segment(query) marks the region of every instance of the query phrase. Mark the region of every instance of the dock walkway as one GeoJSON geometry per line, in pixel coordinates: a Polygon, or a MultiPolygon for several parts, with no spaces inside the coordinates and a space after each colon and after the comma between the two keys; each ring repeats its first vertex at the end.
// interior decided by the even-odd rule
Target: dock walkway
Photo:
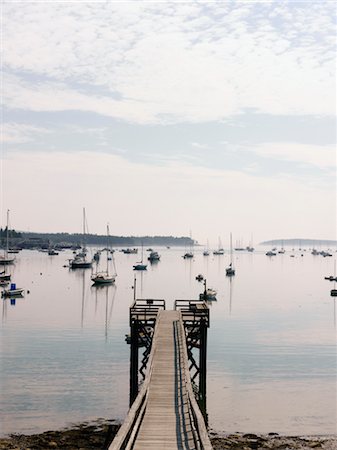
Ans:
{"type": "Polygon", "coordinates": [[[149,369],[141,390],[132,406],[126,419],[119,432],[108,450],[130,449],[139,450],[173,450],[212,449],[202,415],[194,397],[189,372],[184,329],[180,311],[159,311],[151,352],[149,369]]]}

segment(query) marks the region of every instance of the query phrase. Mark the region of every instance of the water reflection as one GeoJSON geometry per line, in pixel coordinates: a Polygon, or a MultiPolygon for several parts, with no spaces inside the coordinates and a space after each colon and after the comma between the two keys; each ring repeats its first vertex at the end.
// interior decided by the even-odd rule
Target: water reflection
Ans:
{"type": "Polygon", "coordinates": [[[99,302],[99,299],[105,299],[104,305],[105,305],[104,309],[105,313],[104,318],[104,329],[105,343],[108,339],[108,331],[110,326],[112,315],[117,289],[116,284],[97,285],[95,284],[91,286],[91,290],[94,291],[95,299],[95,315],[97,314],[99,302]]]}
{"type": "Polygon", "coordinates": [[[304,258],[291,258],[281,255],[269,260],[262,251],[252,254],[238,253],[235,262],[240,269],[236,278],[227,279],[224,272],[230,255],[205,257],[196,248],[193,260],[181,259],[182,249],[162,248],[162,262],[146,272],[132,272],[132,265],[139,257],[116,252],[118,290],[115,285],[91,288],[90,270],[80,269],[72,271],[63,267],[65,261],[71,257],[71,250],[54,257],[32,251],[23,251],[12,270],[18,285],[30,290],[29,301],[16,300],[16,305],[11,305],[10,299],[3,300],[1,329],[2,349],[0,371],[4,388],[1,393],[1,406],[7,419],[2,432],[35,432],[96,416],[123,418],[128,404],[129,351],[123,339],[129,328],[129,308],[132,298],[164,298],[168,309],[173,308],[174,300],[199,298],[202,287],[194,278],[199,273],[203,274],[210,286],[218,291],[217,300],[211,303],[211,326],[208,333],[208,409],[210,426],[218,430],[241,431],[266,431],[310,433],[331,431],[336,409],[334,400],[336,363],[335,354],[337,318],[336,298],[331,298],[324,276],[332,270],[329,259],[318,259],[306,251],[304,258]],[[296,414],[300,427],[294,425],[292,418],[296,414]],[[131,288],[133,281],[136,285],[133,294],[131,288]],[[275,408],[276,400],[280,402],[281,407],[275,408]],[[40,419],[35,411],[41,412],[40,419]]]}
{"type": "Polygon", "coordinates": [[[234,281],[233,277],[229,277],[229,315],[231,315],[232,311],[232,305],[233,293],[234,281]]]}
{"type": "Polygon", "coordinates": [[[17,300],[24,300],[24,296],[22,295],[16,295],[18,296],[8,297],[4,297],[1,299],[3,303],[2,310],[2,323],[5,323],[7,319],[8,309],[8,304],[13,307],[15,307],[17,304],[17,300]]]}

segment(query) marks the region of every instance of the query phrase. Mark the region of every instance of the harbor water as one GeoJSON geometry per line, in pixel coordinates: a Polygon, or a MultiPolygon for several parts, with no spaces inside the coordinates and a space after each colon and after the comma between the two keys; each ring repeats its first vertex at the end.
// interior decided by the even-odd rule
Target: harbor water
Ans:
{"type": "MultiPolygon", "coordinates": [[[[201,248],[195,249],[193,259],[182,259],[185,248],[155,248],[162,260],[148,266],[146,271],[133,272],[132,267],[140,259],[140,253],[127,255],[116,250],[114,254],[118,276],[114,285],[92,286],[90,269],[70,270],[67,266],[73,252],[67,250],[53,256],[33,250],[23,250],[17,255],[15,265],[9,266],[13,283],[25,289],[25,297],[14,299],[1,298],[1,434],[16,433],[32,434],[98,418],[123,420],[128,410],[129,390],[129,346],[124,340],[129,331],[129,309],[134,297],[133,284],[136,276],[136,298],[166,299],[166,308],[173,309],[174,299],[198,299],[204,285],[194,278],[201,272],[207,280],[207,286],[217,290],[217,300],[210,303],[210,327],[208,331],[207,370],[207,407],[209,427],[218,432],[233,432],[276,433],[291,435],[336,434],[336,298],[329,295],[334,283],[323,278],[333,274],[337,252],[333,250],[333,257],[313,256],[309,250],[287,249],[286,253],[268,257],[262,247],[251,253],[244,251],[234,253],[235,277],[226,277],[225,271],[230,259],[229,254],[204,256],[201,248]]],[[[104,253],[100,259],[104,268],[104,253]]]]}

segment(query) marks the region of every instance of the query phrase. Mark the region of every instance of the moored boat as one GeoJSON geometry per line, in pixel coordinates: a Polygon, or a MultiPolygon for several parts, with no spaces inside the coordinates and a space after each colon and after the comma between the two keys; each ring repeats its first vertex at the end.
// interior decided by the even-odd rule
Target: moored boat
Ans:
{"type": "Polygon", "coordinates": [[[71,269],[84,268],[91,268],[92,266],[92,261],[87,259],[87,250],[85,247],[86,222],[85,208],[83,208],[83,244],[82,251],[78,252],[79,253],[75,254],[74,258],[69,261],[69,266],[71,269]]]}
{"type": "Polygon", "coordinates": [[[112,260],[109,256],[110,252],[109,245],[109,225],[107,225],[107,236],[108,244],[106,250],[106,270],[104,271],[98,271],[94,274],[91,276],[91,280],[96,284],[110,284],[114,283],[117,276],[116,269],[114,264],[115,273],[113,274],[109,273],[109,260],[112,260]]]}
{"type": "Polygon", "coordinates": [[[159,261],[160,259],[160,255],[155,251],[151,251],[150,255],[149,255],[148,259],[150,262],[159,261]]]}
{"type": "Polygon", "coordinates": [[[11,289],[6,289],[1,292],[1,296],[4,297],[8,297],[23,296],[24,292],[24,289],[22,288],[17,288],[15,283],[11,283],[10,288],[11,289]]]}
{"type": "Polygon", "coordinates": [[[230,233],[230,263],[228,267],[226,269],[226,276],[234,276],[235,274],[235,269],[233,265],[233,255],[232,238],[232,233],[230,233]]]}

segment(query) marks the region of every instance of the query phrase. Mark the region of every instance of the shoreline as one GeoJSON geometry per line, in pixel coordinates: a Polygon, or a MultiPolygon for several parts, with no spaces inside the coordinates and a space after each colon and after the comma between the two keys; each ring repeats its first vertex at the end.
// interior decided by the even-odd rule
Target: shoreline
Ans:
{"type": "MultiPolygon", "coordinates": [[[[0,450],[45,450],[49,449],[62,450],[81,450],[106,449],[120,427],[120,423],[112,420],[98,419],[93,422],[85,422],[58,430],[29,435],[18,434],[14,433],[0,438],[0,450]]],[[[292,450],[309,450],[315,448],[325,450],[337,450],[337,435],[319,436],[283,436],[276,433],[271,433],[264,435],[260,434],[244,433],[221,434],[210,429],[209,434],[212,444],[214,450],[247,450],[251,449],[292,450]]]]}

